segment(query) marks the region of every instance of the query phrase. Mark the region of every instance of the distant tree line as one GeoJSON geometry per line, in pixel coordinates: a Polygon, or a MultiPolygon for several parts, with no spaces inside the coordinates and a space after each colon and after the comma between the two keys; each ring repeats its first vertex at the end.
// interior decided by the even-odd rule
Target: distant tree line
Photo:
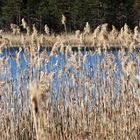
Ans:
{"type": "Polygon", "coordinates": [[[47,24],[49,28],[53,31],[58,32],[63,31],[63,26],[61,23],[61,17],[63,13],[66,16],[67,20],[67,27],[68,31],[73,31],[78,29],[82,29],[88,21],[92,28],[95,28],[97,25],[108,22],[109,26],[114,25],[119,29],[126,23],[132,28],[137,25],[139,26],[140,20],[140,0],[0,0],[0,28],[4,28],[7,32],[10,28],[10,23],[13,23],[18,25],[21,26],[21,18],[25,18],[29,25],[30,27],[34,22],[39,31],[43,31],[44,25],[47,24]]]}

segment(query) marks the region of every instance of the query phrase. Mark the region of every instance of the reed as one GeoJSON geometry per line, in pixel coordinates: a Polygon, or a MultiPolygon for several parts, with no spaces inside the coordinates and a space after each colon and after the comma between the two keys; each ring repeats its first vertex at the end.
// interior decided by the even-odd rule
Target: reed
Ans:
{"type": "MultiPolygon", "coordinates": [[[[126,24],[119,33],[113,25],[113,30],[109,32],[107,28],[107,24],[100,25],[94,30],[94,34],[91,31],[87,22],[84,32],[78,31],[70,36],[74,38],[82,44],[86,44],[86,41],[89,39],[95,50],[86,51],[86,45],[82,52],[80,46],[78,46],[78,51],[72,51],[72,47],[70,41],[66,36],[60,35],[53,38],[54,43],[50,52],[47,52],[46,49],[40,50],[46,38],[52,37],[52,34],[40,34],[34,24],[31,35],[23,34],[20,37],[22,44],[14,56],[11,52],[9,43],[6,39],[7,35],[3,32],[2,34],[1,42],[5,44],[0,48],[7,47],[5,55],[0,57],[0,140],[44,140],[48,139],[59,140],[87,140],[109,139],[118,140],[130,139],[140,140],[140,74],[139,70],[140,66],[140,56],[139,49],[136,50],[133,43],[131,48],[128,46],[128,50],[126,52],[124,45],[128,44],[130,41],[139,40],[139,32],[136,26],[134,33],[130,31],[129,27],[126,24]],[[118,50],[109,50],[112,39],[114,43],[120,43],[122,47],[118,50]]],[[[24,22],[21,24],[25,27],[24,22]]]]}

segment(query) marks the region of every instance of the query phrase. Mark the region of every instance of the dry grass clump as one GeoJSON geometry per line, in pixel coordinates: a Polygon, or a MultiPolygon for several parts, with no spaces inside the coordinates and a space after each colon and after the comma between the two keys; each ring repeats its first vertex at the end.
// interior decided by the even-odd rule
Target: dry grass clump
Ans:
{"type": "Polygon", "coordinates": [[[20,29],[19,26],[18,26],[15,24],[10,24],[12,31],[13,34],[16,35],[20,33],[20,29]]]}

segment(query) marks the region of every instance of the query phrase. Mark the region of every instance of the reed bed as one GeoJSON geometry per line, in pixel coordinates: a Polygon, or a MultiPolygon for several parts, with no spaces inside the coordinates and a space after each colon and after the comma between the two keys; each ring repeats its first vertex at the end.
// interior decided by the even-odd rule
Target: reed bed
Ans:
{"type": "MultiPolygon", "coordinates": [[[[41,43],[37,38],[39,37],[34,25],[33,33],[28,45],[24,41],[24,34],[22,37],[23,45],[16,51],[11,51],[10,45],[5,41],[6,49],[2,49],[2,53],[0,59],[0,130],[0,140],[45,140],[49,139],[56,140],[101,140],[105,139],[118,140],[133,140],[131,139],[140,140],[140,50],[135,48],[135,44],[130,44],[126,51],[122,43],[120,50],[108,50],[110,48],[105,36],[99,36],[104,38],[95,42],[93,51],[81,51],[81,47],[77,45],[78,51],[72,51],[72,47],[69,43],[69,36],[65,33],[67,43],[63,40],[62,36],[58,36],[50,52],[41,49],[41,43]],[[101,43],[99,46],[96,42],[101,43]]],[[[90,35],[89,24],[87,23],[84,29],[84,37],[90,35]]],[[[103,25],[101,31],[104,35],[106,30],[105,31],[107,25],[103,25]]],[[[63,24],[66,31],[66,20],[63,19],[63,24]]],[[[129,34],[127,25],[125,25],[124,30],[129,34]]],[[[28,26],[23,22],[23,26],[28,30],[28,26]]],[[[101,39],[94,34],[96,38],[101,39]]],[[[16,31],[14,28],[14,35],[16,31]]],[[[79,30],[76,34],[78,35],[79,30]]]]}
{"type": "Polygon", "coordinates": [[[26,19],[22,19],[22,23],[21,25],[23,26],[24,32],[19,31],[21,27],[20,27],[15,24],[11,24],[10,26],[11,28],[11,32],[6,32],[1,29],[0,36],[0,49],[8,45],[9,46],[13,47],[28,46],[31,44],[39,44],[43,47],[44,47],[48,46],[52,48],[52,47],[57,41],[61,39],[61,40],[65,45],[78,46],[87,46],[92,48],[97,47],[103,47],[104,49],[109,48],[132,48],[132,47],[136,48],[140,48],[140,32],[138,26],[137,26],[132,30],[131,31],[129,27],[126,23],[120,30],[118,30],[114,27],[116,26],[112,26],[112,29],[109,29],[107,23],[105,23],[96,27],[95,29],[91,29],[91,28],[88,21],[83,29],[84,30],[77,30],[70,33],[67,30],[67,28],[66,19],[64,15],[62,15],[62,24],[64,27],[64,32],[63,32],[59,34],[54,32],[49,28],[47,24],[44,27],[44,31],[42,32],[38,32],[38,31],[35,24],[32,25],[32,28],[29,27],[25,20],[26,19]]]}

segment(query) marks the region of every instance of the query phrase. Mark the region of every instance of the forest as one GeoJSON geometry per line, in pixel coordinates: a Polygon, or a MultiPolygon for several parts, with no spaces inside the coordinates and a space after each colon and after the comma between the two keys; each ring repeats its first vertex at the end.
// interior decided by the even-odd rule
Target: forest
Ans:
{"type": "Polygon", "coordinates": [[[9,31],[10,29],[10,23],[13,23],[18,25],[22,29],[21,23],[21,19],[23,18],[27,21],[29,26],[32,26],[32,24],[35,24],[39,31],[43,32],[44,25],[47,24],[49,28],[50,28],[52,32],[59,32],[63,31],[63,26],[61,23],[61,17],[63,13],[67,19],[67,29],[70,33],[71,32],[78,29],[82,30],[85,25],[86,22],[90,22],[89,23],[93,29],[99,25],[99,24],[108,23],[110,28],[112,24],[113,25],[117,27],[119,29],[126,23],[128,24],[131,29],[135,26],[140,26],[139,24],[140,20],[140,0],[0,0],[0,28],[4,29],[5,31],[9,31]]]}

